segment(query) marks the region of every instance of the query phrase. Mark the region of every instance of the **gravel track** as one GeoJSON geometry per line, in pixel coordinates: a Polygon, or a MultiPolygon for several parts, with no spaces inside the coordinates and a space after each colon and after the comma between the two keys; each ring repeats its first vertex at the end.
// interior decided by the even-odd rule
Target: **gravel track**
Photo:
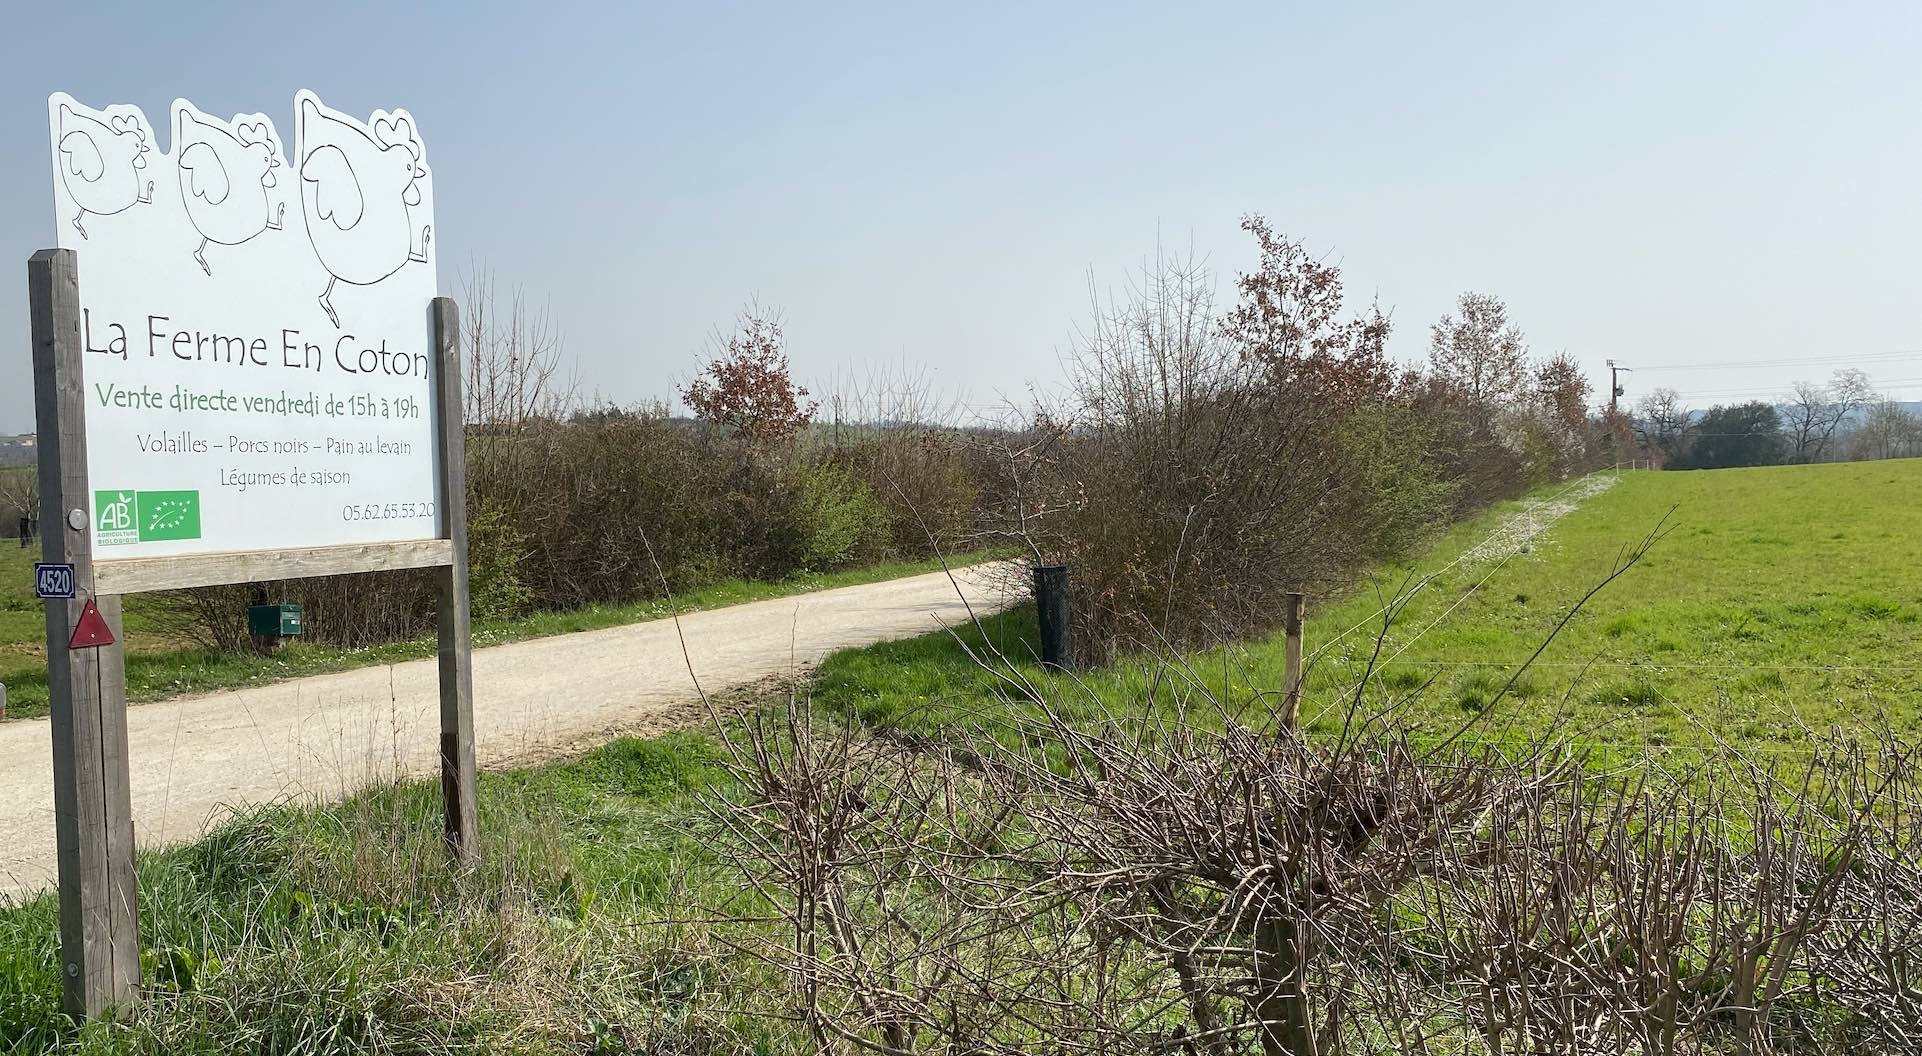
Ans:
{"type": "MultiPolygon", "coordinates": [[[[474,652],[475,725],[481,767],[517,765],[578,752],[622,734],[646,734],[707,721],[688,666],[710,696],[802,672],[838,649],[922,634],[967,620],[963,592],[978,613],[997,609],[990,568],[974,568],[950,577],[937,573],[691,613],[679,620],[687,655],[671,619],[482,648],[474,652]]],[[[146,849],[194,839],[237,805],[306,798],[333,799],[375,782],[437,773],[438,703],[436,663],[426,660],[335,673],[136,706],[128,710],[132,797],[137,843],[146,849]]],[[[49,730],[45,719],[0,723],[0,894],[22,894],[52,884],[56,862],[49,730]]]]}

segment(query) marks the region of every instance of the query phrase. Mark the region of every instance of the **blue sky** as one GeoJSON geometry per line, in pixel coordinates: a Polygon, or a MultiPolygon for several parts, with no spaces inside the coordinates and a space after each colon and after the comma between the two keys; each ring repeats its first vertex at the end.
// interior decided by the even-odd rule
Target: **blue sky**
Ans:
{"type": "Polygon", "coordinates": [[[1922,76],[1922,10],[1906,5],[1031,5],[440,5],[196,5],[144,3],[21,7],[0,57],[0,243],[15,263],[13,295],[0,297],[0,431],[31,429],[24,258],[54,239],[44,97],[59,89],[95,105],[136,102],[153,118],[178,95],[213,113],[265,110],[287,129],[297,87],[351,113],[404,105],[417,116],[435,173],[440,283],[453,294],[474,262],[553,309],[582,389],[624,403],[666,396],[695,368],[706,337],[751,297],[784,310],[797,372],[819,383],[838,373],[920,367],[944,393],[977,405],[1058,386],[1089,285],[1116,286],[1158,245],[1196,251],[1227,278],[1253,258],[1237,218],[1256,211],[1343,265],[1351,294],[1393,309],[1398,356],[1422,357],[1429,324],[1466,288],[1503,296],[1538,351],[1566,350],[1599,374],[1608,356],[1635,367],[1631,392],[1669,383],[1707,405],[1861,365],[1903,397],[1922,396],[1922,76]]]}

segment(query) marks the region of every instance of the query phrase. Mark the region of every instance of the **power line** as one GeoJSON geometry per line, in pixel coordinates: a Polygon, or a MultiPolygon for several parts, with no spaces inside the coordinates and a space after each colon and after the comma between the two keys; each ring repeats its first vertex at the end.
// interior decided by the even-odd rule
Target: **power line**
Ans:
{"type": "MultiPolygon", "coordinates": [[[[1708,398],[1723,398],[1727,397],[1781,395],[1793,385],[1776,385],[1774,386],[1715,389],[1683,390],[1675,390],[1678,397],[1708,398]]],[[[1922,377],[1897,379],[1876,382],[1877,388],[1890,389],[1902,389],[1922,386],[1922,377]]]]}
{"type": "Polygon", "coordinates": [[[1639,369],[1643,372],[1725,369],[1745,369],[1761,367],[1795,366],[1890,362],[1909,358],[1922,357],[1922,348],[1887,352],[1804,358],[1790,358],[1770,360],[1744,360],[1704,363],[1674,364],[1646,366],[1639,369]]]}

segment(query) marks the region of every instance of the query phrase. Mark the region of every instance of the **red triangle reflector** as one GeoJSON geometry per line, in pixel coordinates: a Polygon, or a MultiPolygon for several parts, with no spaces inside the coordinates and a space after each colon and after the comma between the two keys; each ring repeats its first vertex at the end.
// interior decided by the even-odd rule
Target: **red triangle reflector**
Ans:
{"type": "Polygon", "coordinates": [[[107,623],[101,615],[94,600],[89,598],[85,603],[68,645],[69,649],[93,648],[113,644],[115,639],[107,623]]]}

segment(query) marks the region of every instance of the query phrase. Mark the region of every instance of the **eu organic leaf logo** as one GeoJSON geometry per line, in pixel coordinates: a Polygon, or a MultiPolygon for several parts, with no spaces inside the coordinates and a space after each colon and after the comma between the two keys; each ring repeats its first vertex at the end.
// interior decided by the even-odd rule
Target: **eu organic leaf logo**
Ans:
{"type": "Polygon", "coordinates": [[[181,500],[168,500],[155,504],[144,531],[157,532],[175,528],[185,523],[190,507],[188,502],[181,500]]]}

